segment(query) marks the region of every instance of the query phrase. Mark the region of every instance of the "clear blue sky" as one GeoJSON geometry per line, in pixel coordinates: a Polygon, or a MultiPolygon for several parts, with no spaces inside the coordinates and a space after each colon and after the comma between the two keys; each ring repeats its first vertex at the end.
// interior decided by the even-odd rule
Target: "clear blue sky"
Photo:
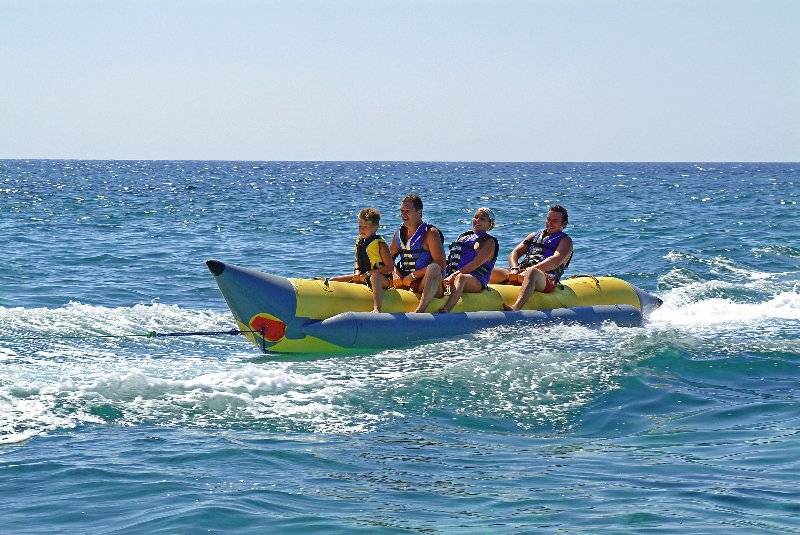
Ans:
{"type": "Polygon", "coordinates": [[[0,1],[0,158],[341,160],[609,161],[800,161],[800,0],[577,1],[218,1],[0,1]]]}

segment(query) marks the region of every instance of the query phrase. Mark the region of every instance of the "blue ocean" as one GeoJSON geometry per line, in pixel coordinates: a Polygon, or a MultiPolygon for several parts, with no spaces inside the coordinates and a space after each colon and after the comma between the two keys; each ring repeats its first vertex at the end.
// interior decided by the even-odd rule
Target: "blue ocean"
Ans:
{"type": "Polygon", "coordinates": [[[705,533],[800,533],[800,163],[488,163],[0,160],[0,532],[5,533],[705,533]],[[147,332],[223,331],[237,327],[204,261],[212,258],[285,276],[327,276],[350,272],[358,209],[372,205],[383,213],[381,233],[389,236],[399,224],[399,200],[412,191],[424,198],[424,217],[452,239],[468,227],[474,208],[487,205],[495,211],[502,262],[525,234],[542,227],[550,203],[567,206],[576,253],[567,274],[617,275],[665,301],[643,327],[506,326],[408,348],[287,361],[262,352],[239,335],[148,338],[147,332]]]}

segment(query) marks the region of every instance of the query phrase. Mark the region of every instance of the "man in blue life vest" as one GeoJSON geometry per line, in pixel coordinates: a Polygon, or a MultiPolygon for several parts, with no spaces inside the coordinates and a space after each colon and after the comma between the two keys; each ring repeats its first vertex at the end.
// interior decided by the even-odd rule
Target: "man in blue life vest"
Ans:
{"type": "Polygon", "coordinates": [[[509,269],[494,268],[490,282],[497,284],[503,283],[521,285],[520,292],[516,301],[511,307],[503,306],[510,310],[520,310],[525,304],[534,291],[549,293],[554,291],[563,273],[571,261],[573,250],[573,243],[571,238],[563,232],[568,223],[568,212],[563,206],[554,205],[549,207],[545,223],[545,228],[541,231],[529,234],[514,248],[509,256],[509,269]]]}
{"type": "Polygon", "coordinates": [[[400,215],[403,222],[399,229],[394,233],[390,246],[390,253],[396,260],[393,282],[394,287],[408,289],[420,295],[420,302],[415,312],[424,312],[434,298],[443,295],[443,289],[441,284],[445,261],[442,232],[437,228],[423,221],[423,202],[417,194],[409,194],[403,200],[400,207],[400,215]]]}

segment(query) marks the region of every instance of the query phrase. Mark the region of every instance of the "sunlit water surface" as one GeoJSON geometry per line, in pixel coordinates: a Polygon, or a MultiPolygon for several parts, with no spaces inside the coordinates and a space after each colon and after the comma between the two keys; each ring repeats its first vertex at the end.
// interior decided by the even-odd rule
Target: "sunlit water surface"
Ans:
{"type": "Polygon", "coordinates": [[[5,161],[0,165],[0,403],[0,531],[23,532],[356,532],[360,531],[662,533],[800,533],[800,402],[800,233],[797,164],[528,164],[5,161]],[[390,235],[398,223],[398,201],[410,190],[423,195],[426,216],[452,238],[467,226],[474,207],[485,205],[496,211],[502,259],[520,238],[540,225],[551,202],[568,206],[576,251],[569,273],[614,274],[660,296],[666,303],[643,328],[503,327],[410,348],[293,362],[277,362],[238,336],[151,339],[146,332],[229,330],[234,322],[203,263],[208,257],[291,276],[329,275],[350,269],[356,211],[371,204],[384,212],[382,232],[390,235]]]}

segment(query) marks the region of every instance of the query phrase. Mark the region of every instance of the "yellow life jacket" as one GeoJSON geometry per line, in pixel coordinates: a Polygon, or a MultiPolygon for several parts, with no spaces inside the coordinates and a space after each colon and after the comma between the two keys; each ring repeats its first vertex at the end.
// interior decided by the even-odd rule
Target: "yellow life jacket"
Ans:
{"type": "Polygon", "coordinates": [[[384,266],[380,252],[380,243],[387,244],[381,235],[374,234],[365,239],[357,237],[355,245],[355,272],[359,274],[366,274],[373,270],[384,266]]]}

